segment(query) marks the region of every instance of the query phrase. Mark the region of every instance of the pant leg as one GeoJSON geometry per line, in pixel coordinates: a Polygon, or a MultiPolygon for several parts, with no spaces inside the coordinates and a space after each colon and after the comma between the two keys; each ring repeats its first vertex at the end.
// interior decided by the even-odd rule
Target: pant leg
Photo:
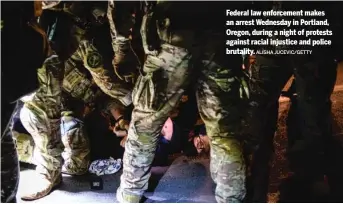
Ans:
{"type": "Polygon", "coordinates": [[[15,201],[16,196],[18,188],[19,180],[19,164],[16,150],[16,146],[13,140],[12,135],[9,129],[3,134],[5,134],[1,141],[1,201],[2,203],[6,203],[15,201]]]}
{"type": "Polygon", "coordinates": [[[251,102],[252,106],[249,106],[250,118],[247,134],[251,134],[253,138],[257,138],[258,142],[256,147],[254,147],[251,164],[251,180],[249,180],[250,187],[252,191],[249,196],[250,202],[267,202],[267,197],[269,182],[270,160],[274,150],[273,140],[277,126],[278,118],[278,109],[279,105],[278,100],[282,89],[293,72],[291,63],[287,62],[289,58],[283,57],[263,56],[257,55],[255,64],[251,65],[251,79],[250,83],[251,89],[251,102]]]}
{"type": "Polygon", "coordinates": [[[252,191],[248,198],[252,200],[249,202],[267,202],[267,196],[269,184],[270,168],[271,168],[270,164],[272,156],[274,152],[274,138],[275,132],[277,128],[278,118],[278,111],[279,105],[278,100],[273,100],[273,104],[270,104],[265,110],[265,118],[263,119],[265,122],[262,128],[263,128],[261,134],[262,137],[258,146],[253,152],[251,164],[251,180],[247,183],[252,185],[250,186],[252,191]]]}
{"type": "Polygon", "coordinates": [[[221,43],[213,42],[221,36],[217,37],[210,36],[201,44],[204,44],[201,57],[196,62],[199,66],[201,70],[197,83],[196,93],[199,111],[200,115],[206,126],[207,134],[210,139],[211,148],[210,155],[210,169],[212,178],[216,184],[215,195],[216,200],[220,203],[243,202],[246,195],[246,189],[245,185],[246,177],[246,169],[245,160],[243,154],[243,139],[241,135],[242,121],[244,114],[243,108],[246,100],[241,97],[240,91],[241,85],[239,78],[242,74],[241,69],[241,59],[237,56],[222,55],[221,43]]]}
{"type": "Polygon", "coordinates": [[[333,91],[336,79],[337,71],[337,65],[332,59],[313,59],[309,60],[305,63],[299,65],[296,70],[296,82],[298,113],[298,118],[300,122],[301,131],[303,140],[296,142],[292,150],[292,154],[299,159],[296,172],[302,176],[310,179],[322,176],[324,171],[332,175],[331,179],[332,190],[337,196],[341,196],[341,188],[336,184],[342,182],[342,177],[340,172],[342,172],[342,161],[336,153],[342,152],[338,144],[334,141],[332,133],[331,114],[331,101],[330,97],[333,91]]]}
{"type": "Polygon", "coordinates": [[[84,123],[79,119],[74,116],[71,111],[67,111],[62,113],[61,124],[61,128],[62,142],[64,146],[64,151],[62,152],[62,156],[64,161],[62,169],[63,172],[68,174],[79,175],[83,174],[87,172],[90,160],[90,152],[88,136],[85,130],[84,123]]]}
{"type": "MultiPolygon", "coordinates": [[[[16,145],[12,137],[11,128],[12,124],[12,116],[9,122],[9,124],[5,127],[1,137],[1,203],[16,203],[16,196],[18,189],[20,175],[19,170],[20,170],[17,153],[16,149],[16,145]]],[[[14,112],[17,110],[15,108],[14,112]]]]}
{"type": "MultiPolygon", "coordinates": [[[[319,157],[315,159],[315,155],[323,155],[328,139],[331,135],[331,101],[330,97],[336,80],[336,65],[332,59],[331,63],[329,60],[319,60],[314,60],[298,65],[295,75],[296,77],[296,83],[298,112],[298,116],[301,126],[301,131],[303,138],[303,140],[294,145],[294,150],[299,158],[304,156],[302,164],[308,167],[320,167],[320,162],[319,157]]],[[[314,172],[313,168],[310,172],[314,172]]]]}
{"type": "Polygon", "coordinates": [[[13,116],[12,114],[13,126],[11,127],[12,135],[12,136],[16,144],[16,146],[18,157],[19,162],[23,162],[33,164],[33,155],[34,143],[32,137],[25,129],[22,125],[20,119],[20,113],[22,108],[24,104],[23,102],[19,100],[16,107],[13,116]]]}
{"type": "Polygon", "coordinates": [[[1,134],[4,135],[7,126],[10,122],[11,117],[12,117],[13,112],[14,108],[15,110],[16,104],[8,102],[10,101],[5,99],[5,93],[3,93],[2,96],[1,111],[1,134]],[[7,110],[8,111],[3,111],[3,110],[7,110]]]}
{"type": "Polygon", "coordinates": [[[61,154],[63,147],[61,140],[60,124],[61,104],[61,88],[64,71],[63,65],[55,54],[45,60],[42,68],[38,69],[38,78],[40,83],[40,87],[30,100],[26,101],[24,106],[21,111],[20,116],[21,121],[26,130],[31,134],[35,143],[34,157],[36,166],[36,171],[39,173],[45,175],[52,183],[60,174],[62,163],[62,159],[61,154]]]}
{"type": "Polygon", "coordinates": [[[150,176],[150,172],[151,164],[154,158],[160,132],[169,114],[177,104],[180,98],[188,85],[188,80],[191,74],[190,55],[188,51],[184,49],[166,44],[163,44],[161,53],[157,56],[148,55],[147,59],[144,65],[144,76],[140,76],[133,91],[133,100],[134,108],[131,121],[123,159],[123,173],[121,177],[121,183],[116,195],[122,196],[123,202],[138,202],[144,192],[148,187],[148,180],[150,176]]]}

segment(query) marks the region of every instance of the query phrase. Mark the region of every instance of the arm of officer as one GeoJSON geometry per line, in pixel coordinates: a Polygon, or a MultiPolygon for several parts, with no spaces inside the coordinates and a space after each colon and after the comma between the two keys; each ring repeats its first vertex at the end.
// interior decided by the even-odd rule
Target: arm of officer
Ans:
{"type": "Polygon", "coordinates": [[[112,46],[114,53],[113,65],[116,75],[122,80],[133,83],[135,82],[135,78],[137,74],[140,63],[138,57],[132,48],[131,44],[132,32],[135,22],[135,15],[133,12],[134,8],[134,4],[131,2],[115,2],[111,0],[108,3],[108,8],[107,15],[110,26],[110,32],[112,40],[112,46]]]}
{"type": "Polygon", "coordinates": [[[102,56],[96,48],[91,42],[85,40],[80,42],[78,49],[76,51],[71,57],[74,61],[82,61],[83,66],[89,71],[92,76],[94,81],[99,88],[106,94],[111,97],[120,101],[124,106],[129,106],[132,102],[131,96],[132,88],[132,84],[124,83],[114,74],[112,70],[108,70],[108,67],[105,67],[102,56]]]}

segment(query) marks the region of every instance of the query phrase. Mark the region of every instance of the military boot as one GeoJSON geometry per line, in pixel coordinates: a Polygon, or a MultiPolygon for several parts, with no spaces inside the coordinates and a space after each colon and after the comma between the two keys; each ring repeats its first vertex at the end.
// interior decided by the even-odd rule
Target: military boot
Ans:
{"type": "Polygon", "coordinates": [[[72,166],[71,163],[65,163],[62,167],[62,172],[63,174],[79,176],[84,175],[88,172],[88,169],[86,165],[85,168],[81,168],[77,169],[72,166]]]}
{"type": "Polygon", "coordinates": [[[132,195],[128,194],[124,194],[122,190],[119,188],[121,187],[119,187],[116,194],[117,201],[120,203],[140,203],[140,202],[142,198],[141,196],[130,194],[132,195]]]}
{"type": "Polygon", "coordinates": [[[21,197],[22,200],[30,201],[39,199],[46,196],[62,183],[62,177],[60,172],[54,171],[56,172],[49,174],[51,175],[43,174],[38,174],[38,178],[35,181],[34,185],[31,185],[30,188],[32,188],[29,193],[26,194],[21,197]]]}
{"type": "Polygon", "coordinates": [[[60,119],[51,119],[44,117],[45,112],[40,112],[40,110],[31,108],[24,108],[21,110],[21,114],[20,118],[24,126],[32,136],[34,140],[35,144],[35,150],[34,154],[36,167],[36,173],[30,179],[35,185],[30,185],[29,192],[21,197],[22,200],[35,200],[44,197],[50,193],[54,187],[58,186],[61,182],[61,176],[62,158],[61,154],[63,147],[61,140],[60,127],[60,119]]]}

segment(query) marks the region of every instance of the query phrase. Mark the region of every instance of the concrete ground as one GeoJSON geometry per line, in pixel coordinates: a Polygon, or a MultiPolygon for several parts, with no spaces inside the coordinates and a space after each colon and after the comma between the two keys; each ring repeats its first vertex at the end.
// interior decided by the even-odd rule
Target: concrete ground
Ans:
{"type": "MultiPolygon", "coordinates": [[[[149,183],[149,188],[145,195],[146,198],[145,203],[154,203],[158,202],[167,203],[215,203],[213,189],[214,186],[209,173],[209,160],[207,159],[192,160],[182,156],[174,160],[171,166],[163,167],[153,167],[152,172],[152,176],[149,183]]],[[[90,176],[82,176],[74,177],[63,175],[63,183],[59,189],[54,191],[49,195],[43,198],[32,202],[43,203],[59,203],[63,202],[72,203],[110,203],[117,202],[115,196],[116,189],[119,185],[121,170],[115,174],[102,176],[104,186],[103,190],[90,190],[90,176]]],[[[18,202],[24,202],[19,197],[20,195],[30,189],[35,183],[35,176],[33,170],[23,170],[21,174],[18,196],[18,202]]]]}
{"type": "MultiPolygon", "coordinates": [[[[184,157],[179,157],[168,167],[154,167],[152,170],[152,176],[149,189],[145,195],[148,199],[145,201],[150,203],[155,202],[180,202],[184,203],[193,202],[202,203],[215,202],[213,193],[214,187],[210,177],[209,168],[209,160],[190,160],[184,157]]],[[[89,203],[93,202],[106,203],[111,203],[116,202],[115,196],[115,192],[119,184],[121,172],[111,175],[103,176],[104,189],[98,191],[90,190],[89,177],[87,176],[73,177],[64,175],[64,182],[60,188],[54,191],[48,196],[34,202],[43,203],[52,203],[56,202],[61,203],[89,203]]],[[[280,99],[279,124],[275,139],[275,155],[272,162],[272,168],[270,181],[269,198],[269,202],[277,202],[280,195],[279,187],[282,181],[289,176],[289,170],[287,167],[287,161],[285,155],[287,142],[285,120],[289,107],[289,101],[284,99],[280,99]]],[[[335,136],[343,143],[343,64],[341,64],[339,70],[335,91],[332,96],[333,107],[332,111],[334,120],[334,128],[335,136]]],[[[25,170],[21,172],[21,177],[18,196],[18,202],[22,202],[19,197],[20,194],[35,184],[35,180],[33,170],[25,170]]]]}

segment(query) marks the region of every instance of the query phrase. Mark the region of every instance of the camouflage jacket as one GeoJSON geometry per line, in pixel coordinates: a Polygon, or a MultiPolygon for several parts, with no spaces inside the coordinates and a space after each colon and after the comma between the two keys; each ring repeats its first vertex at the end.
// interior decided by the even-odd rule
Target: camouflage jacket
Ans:
{"type": "Polygon", "coordinates": [[[128,83],[123,83],[115,74],[112,67],[110,60],[105,58],[91,41],[87,40],[82,40],[78,49],[73,53],[71,57],[68,61],[69,66],[75,66],[80,65],[87,69],[90,73],[94,81],[99,88],[106,94],[120,101],[126,106],[131,104],[131,93],[132,85],[128,83]]]}

